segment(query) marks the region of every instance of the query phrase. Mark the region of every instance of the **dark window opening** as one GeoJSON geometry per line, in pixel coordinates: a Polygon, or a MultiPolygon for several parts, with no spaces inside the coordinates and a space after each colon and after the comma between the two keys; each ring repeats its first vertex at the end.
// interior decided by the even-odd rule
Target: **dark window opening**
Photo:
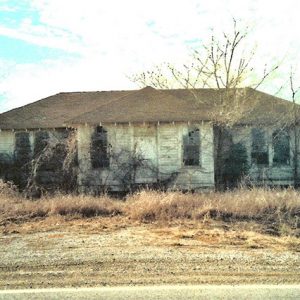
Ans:
{"type": "Polygon", "coordinates": [[[28,177],[30,173],[30,164],[32,152],[31,154],[31,148],[29,134],[28,132],[16,132],[15,135],[15,142],[14,161],[14,165],[11,171],[11,180],[21,189],[25,188],[27,184],[28,177]]]}
{"type": "Polygon", "coordinates": [[[199,129],[195,128],[188,131],[188,134],[183,136],[183,162],[185,166],[196,166],[200,165],[200,134],[199,129]]]}
{"type": "Polygon", "coordinates": [[[266,139],[264,130],[257,128],[253,128],[252,131],[252,149],[251,153],[252,163],[254,163],[258,165],[268,165],[269,163],[268,147],[266,139]]]}
{"type": "Polygon", "coordinates": [[[46,131],[37,131],[35,132],[34,147],[34,156],[36,159],[39,155],[43,154],[42,153],[48,145],[49,135],[50,134],[46,131]]]}
{"type": "Polygon", "coordinates": [[[273,148],[274,150],[273,163],[276,164],[286,165],[290,164],[290,139],[289,135],[286,131],[282,130],[278,130],[273,133],[273,148]]]}
{"type": "Polygon", "coordinates": [[[31,159],[31,147],[30,143],[29,134],[28,132],[16,132],[15,137],[15,151],[14,153],[15,157],[15,161],[19,166],[23,166],[27,164],[31,159]]]}
{"type": "Polygon", "coordinates": [[[109,167],[108,142],[107,144],[107,131],[101,126],[97,126],[91,138],[91,147],[90,151],[92,168],[104,168],[109,167]]]}

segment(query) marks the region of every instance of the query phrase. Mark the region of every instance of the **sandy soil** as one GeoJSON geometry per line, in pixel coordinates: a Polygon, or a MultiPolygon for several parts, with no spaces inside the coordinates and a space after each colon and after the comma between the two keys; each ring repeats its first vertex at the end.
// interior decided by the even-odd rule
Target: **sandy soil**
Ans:
{"type": "Polygon", "coordinates": [[[277,237],[257,233],[257,224],[252,223],[227,224],[210,220],[205,222],[173,222],[169,224],[143,224],[135,223],[123,217],[68,220],[56,217],[38,220],[23,224],[11,224],[0,228],[0,289],[87,286],[169,284],[245,284],[249,283],[278,284],[300,284],[300,239],[293,237],[277,237]]]}

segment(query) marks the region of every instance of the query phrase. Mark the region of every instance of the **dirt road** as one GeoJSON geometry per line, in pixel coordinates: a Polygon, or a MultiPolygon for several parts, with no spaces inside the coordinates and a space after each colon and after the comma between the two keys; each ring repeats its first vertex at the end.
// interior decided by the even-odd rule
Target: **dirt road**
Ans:
{"type": "Polygon", "coordinates": [[[17,300],[28,299],[48,300],[63,299],[89,299],[132,300],[142,300],[147,299],[152,300],[175,299],[173,300],[209,299],[265,299],[283,299],[287,300],[300,298],[300,285],[239,285],[235,286],[217,285],[199,285],[197,286],[152,286],[130,287],[89,288],[53,289],[27,290],[0,291],[0,300],[13,299],[17,300]]]}
{"type": "Polygon", "coordinates": [[[175,224],[135,224],[119,218],[113,219],[100,219],[64,221],[57,219],[43,221],[20,225],[14,225],[3,228],[0,238],[0,289],[67,287],[83,287],[133,285],[200,284],[300,284],[300,268],[299,239],[283,238],[262,235],[244,230],[229,229],[222,224],[214,224],[210,227],[195,223],[175,224]]]}

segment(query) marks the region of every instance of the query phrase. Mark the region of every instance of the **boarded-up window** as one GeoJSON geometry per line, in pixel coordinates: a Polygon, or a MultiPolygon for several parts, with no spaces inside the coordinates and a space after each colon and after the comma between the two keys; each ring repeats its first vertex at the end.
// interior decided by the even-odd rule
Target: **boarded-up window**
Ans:
{"type": "Polygon", "coordinates": [[[104,168],[109,167],[108,143],[107,140],[107,131],[101,126],[97,126],[91,138],[91,147],[90,151],[91,159],[91,163],[93,168],[104,168]]]}
{"type": "Polygon", "coordinates": [[[268,146],[265,131],[262,129],[257,128],[253,128],[252,131],[252,150],[251,154],[252,162],[258,165],[268,165],[269,161],[268,157],[268,146]]]}
{"type": "Polygon", "coordinates": [[[198,166],[200,163],[200,136],[199,129],[197,128],[192,128],[194,129],[189,129],[188,134],[183,136],[183,162],[185,166],[198,166]]]}
{"type": "Polygon", "coordinates": [[[275,164],[283,164],[288,165],[290,162],[290,138],[288,133],[284,130],[278,130],[273,133],[273,147],[274,151],[273,162],[275,164]]]}

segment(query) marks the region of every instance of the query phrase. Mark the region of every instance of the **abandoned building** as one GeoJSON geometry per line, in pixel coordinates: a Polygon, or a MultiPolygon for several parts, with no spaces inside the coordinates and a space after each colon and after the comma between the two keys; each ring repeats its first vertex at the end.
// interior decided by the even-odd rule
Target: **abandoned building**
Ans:
{"type": "Polygon", "coordinates": [[[48,190],[62,188],[69,190],[76,188],[79,192],[124,191],[136,186],[144,186],[190,190],[215,188],[217,173],[221,183],[225,186],[242,179],[254,185],[293,185],[298,171],[297,152],[299,148],[293,111],[293,103],[250,88],[237,89],[228,94],[226,90],[203,89],[191,90],[182,89],[158,90],[151,87],[146,87],[139,90],[122,91],[80,92],[60,93],[4,113],[0,114],[0,177],[5,180],[12,180],[22,188],[33,186],[48,190]],[[217,127],[223,127],[223,144],[218,144],[217,127]],[[223,171],[217,163],[219,146],[221,146],[223,171]],[[224,107],[224,97],[226,93],[231,111],[224,107]],[[232,127],[230,121],[236,118],[232,127]]]}

